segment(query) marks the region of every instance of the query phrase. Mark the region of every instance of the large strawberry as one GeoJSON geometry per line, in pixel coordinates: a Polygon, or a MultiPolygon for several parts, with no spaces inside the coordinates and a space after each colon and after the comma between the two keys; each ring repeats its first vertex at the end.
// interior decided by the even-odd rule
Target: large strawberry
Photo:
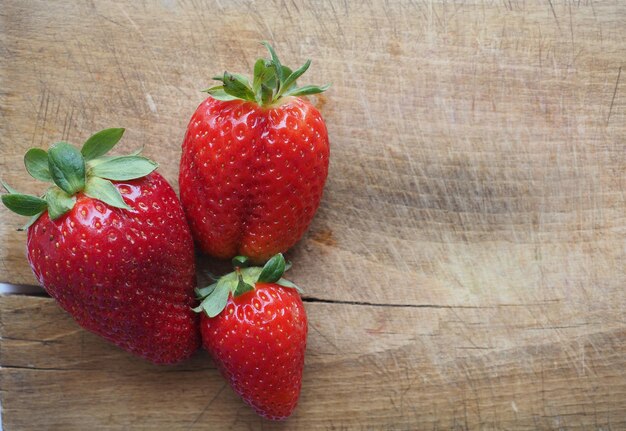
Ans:
{"type": "Polygon", "coordinates": [[[53,184],[42,197],[21,194],[5,185],[9,193],[2,196],[3,203],[16,213],[32,217],[28,225],[28,259],[39,282],[81,326],[106,338],[120,347],[156,363],[175,363],[191,355],[199,345],[197,319],[190,307],[194,304],[193,292],[195,281],[193,243],[181,206],[172,188],[162,176],[155,172],[157,164],[141,156],[104,156],[121,139],[124,129],[106,129],[87,139],[81,150],[65,142],[53,144],[48,152],[35,148],[28,151],[25,157],[26,168],[34,178],[53,184]]]}
{"type": "Polygon", "coordinates": [[[255,64],[253,82],[238,74],[226,73],[213,79],[223,81],[221,85],[206,90],[210,95],[197,109],[190,121],[184,141],[180,166],[180,182],[181,198],[194,238],[205,253],[220,258],[230,258],[240,253],[257,262],[265,261],[278,252],[284,252],[298,241],[310,223],[319,205],[328,170],[329,148],[327,129],[319,111],[307,101],[298,97],[323,92],[327,87],[308,86],[296,87],[296,80],[309,68],[310,60],[295,72],[282,65],[271,46],[265,43],[271,54],[271,59],[258,59],[255,64]]]}
{"type": "Polygon", "coordinates": [[[275,420],[287,418],[296,407],[301,387],[307,331],[307,318],[302,302],[294,284],[281,277],[287,266],[281,253],[268,261],[264,267],[246,267],[247,259],[239,256],[233,259],[235,271],[222,277],[209,287],[196,290],[203,302],[195,310],[203,313],[201,324],[203,344],[213,357],[222,373],[237,393],[262,416],[275,420]]]}

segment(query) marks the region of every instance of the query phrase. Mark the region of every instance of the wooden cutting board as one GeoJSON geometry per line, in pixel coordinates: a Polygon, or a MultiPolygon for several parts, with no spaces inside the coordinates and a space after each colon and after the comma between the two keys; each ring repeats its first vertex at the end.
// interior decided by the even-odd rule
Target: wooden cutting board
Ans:
{"type": "MultiPolygon", "coordinates": [[[[120,152],[145,146],[145,153],[161,163],[160,172],[177,186],[177,162],[187,122],[214,75],[224,70],[249,72],[256,57],[265,55],[258,41],[270,40],[287,65],[297,66],[309,57],[315,61],[302,83],[333,83],[331,90],[314,100],[326,117],[332,145],[330,173],[322,205],[308,233],[287,256],[295,262],[290,277],[304,288],[311,329],[301,404],[293,417],[280,425],[261,420],[238,400],[203,352],[176,368],[155,367],[123,352],[80,328],[47,297],[7,296],[0,298],[0,391],[4,429],[112,430],[273,429],[626,429],[626,197],[626,3],[619,1],[354,1],[260,1],[62,2],[3,0],[0,18],[0,177],[20,190],[37,193],[42,187],[26,177],[21,160],[26,149],[60,140],[80,143],[94,131],[115,125],[128,128],[120,152]]],[[[24,220],[0,208],[0,282],[30,285],[36,283],[25,260],[25,235],[14,230],[24,220]]]]}

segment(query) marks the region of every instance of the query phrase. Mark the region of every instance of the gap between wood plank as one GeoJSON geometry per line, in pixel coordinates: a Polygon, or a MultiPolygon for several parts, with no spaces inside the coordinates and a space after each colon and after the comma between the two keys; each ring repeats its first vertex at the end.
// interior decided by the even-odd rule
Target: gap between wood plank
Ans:
{"type": "MultiPolygon", "coordinates": [[[[429,304],[407,304],[385,303],[379,303],[366,301],[346,300],[338,300],[321,298],[309,296],[302,296],[302,301],[306,303],[315,303],[374,307],[407,308],[453,309],[490,309],[502,307],[524,307],[534,305],[544,305],[549,302],[558,302],[558,300],[545,301],[545,302],[517,304],[500,304],[479,306],[477,305],[451,305],[429,304]]],[[[50,297],[43,289],[38,286],[28,285],[20,285],[0,284],[3,286],[15,287],[15,290],[11,290],[3,294],[49,298],[50,297]]],[[[4,293],[0,289],[0,295],[4,293]]]]}

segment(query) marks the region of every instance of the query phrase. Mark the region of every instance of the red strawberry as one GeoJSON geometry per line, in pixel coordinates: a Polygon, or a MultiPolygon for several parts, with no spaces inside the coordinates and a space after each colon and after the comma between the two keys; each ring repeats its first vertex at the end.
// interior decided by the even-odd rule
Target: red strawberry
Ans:
{"type": "MultiPolygon", "coordinates": [[[[307,326],[306,313],[295,285],[281,277],[285,269],[285,260],[279,253],[263,267],[236,267],[236,271],[220,278],[214,285],[196,291],[205,299],[195,311],[203,311],[201,329],[204,348],[211,354],[222,373],[236,392],[263,417],[275,420],[283,419],[289,416],[295,408],[300,394],[306,344],[307,326]]],[[[246,258],[236,257],[235,265],[246,265],[246,258]]]]}
{"type": "Polygon", "coordinates": [[[34,216],[28,226],[28,259],[37,278],[49,294],[85,328],[104,337],[120,347],[156,363],[175,363],[191,355],[199,345],[196,317],[190,307],[194,303],[193,290],[195,281],[193,243],[181,206],[172,188],[163,177],[154,171],[158,165],[138,155],[113,157],[103,156],[121,139],[124,129],[107,129],[91,137],[80,151],[67,143],[56,143],[47,151],[32,148],[26,155],[24,164],[34,178],[54,183],[42,198],[20,194],[5,186],[9,192],[1,197],[5,205],[19,214],[34,216]]]}
{"type": "Polygon", "coordinates": [[[272,56],[271,60],[260,59],[256,61],[252,85],[242,75],[226,73],[214,79],[222,81],[223,85],[205,90],[212,96],[203,101],[192,117],[184,140],[179,179],[182,203],[196,241],[204,252],[215,257],[229,258],[242,253],[256,262],[265,261],[278,252],[284,252],[299,240],[309,225],[319,205],[328,170],[329,148],[327,129],[318,110],[299,96],[323,92],[327,87],[305,86],[298,89],[295,82],[309,67],[310,61],[294,72],[281,65],[272,48],[266,44],[272,56]]]}

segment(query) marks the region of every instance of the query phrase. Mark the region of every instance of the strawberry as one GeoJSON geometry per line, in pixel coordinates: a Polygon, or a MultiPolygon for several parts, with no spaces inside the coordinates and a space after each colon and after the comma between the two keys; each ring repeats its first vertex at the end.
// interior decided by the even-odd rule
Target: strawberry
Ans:
{"type": "Polygon", "coordinates": [[[28,260],[40,284],[83,327],[102,336],[120,347],[158,364],[175,363],[191,355],[199,347],[198,320],[191,309],[195,282],[193,242],[182,208],[172,188],[162,176],[154,171],[158,164],[138,155],[113,157],[104,155],[121,139],[124,129],[107,129],[92,136],[80,150],[65,142],[53,144],[48,152],[37,148],[29,150],[25,157],[26,168],[34,178],[53,184],[42,197],[21,194],[5,185],[9,193],[2,196],[3,203],[17,214],[33,216],[26,227],[28,260]]]}
{"type": "Polygon", "coordinates": [[[281,253],[268,261],[264,267],[246,267],[248,259],[240,256],[233,259],[235,271],[222,277],[209,287],[196,290],[202,301],[195,311],[202,312],[201,329],[203,345],[213,358],[221,372],[233,388],[257,413],[266,418],[275,420],[286,419],[295,409],[300,394],[307,332],[307,318],[302,302],[294,284],[281,277],[287,266],[281,253]]]}
{"type": "Polygon", "coordinates": [[[257,59],[252,84],[242,75],[225,72],[222,76],[214,77],[223,84],[208,89],[209,97],[201,103],[191,118],[183,144],[179,178],[182,202],[196,242],[205,253],[218,258],[230,258],[238,254],[246,255],[254,262],[265,261],[278,252],[284,252],[299,240],[309,225],[319,205],[328,170],[329,146],[327,129],[319,111],[307,101],[297,96],[320,93],[329,87],[312,86],[296,87],[296,80],[309,68],[310,60],[294,72],[282,65],[270,45],[266,44],[272,59],[257,59]]]}

